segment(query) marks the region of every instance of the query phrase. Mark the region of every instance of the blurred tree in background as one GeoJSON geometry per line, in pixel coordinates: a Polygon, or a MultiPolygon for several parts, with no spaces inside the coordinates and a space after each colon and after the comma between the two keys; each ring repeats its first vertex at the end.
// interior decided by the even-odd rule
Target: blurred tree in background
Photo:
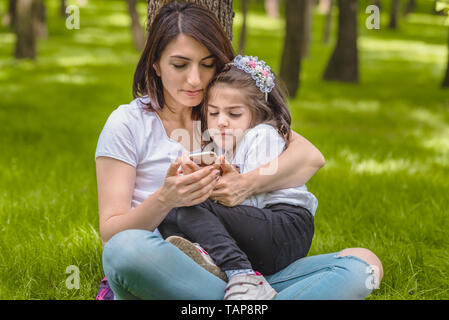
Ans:
{"type": "Polygon", "coordinates": [[[37,0],[17,0],[17,2],[14,6],[13,12],[11,16],[11,22],[13,21],[12,25],[17,37],[14,54],[16,59],[28,58],[35,59],[36,55],[36,32],[34,23],[37,18],[38,5],[37,0]]]}
{"type": "Polygon", "coordinates": [[[47,38],[48,36],[47,19],[47,14],[46,10],[45,1],[43,0],[36,0],[36,13],[35,17],[34,26],[37,38],[47,38]]]}
{"type": "Polygon", "coordinates": [[[60,13],[61,17],[65,17],[66,13],[66,1],[64,0],[60,0],[60,13]]]}
{"type": "Polygon", "coordinates": [[[136,8],[137,0],[127,0],[128,10],[131,20],[131,31],[133,38],[134,43],[136,50],[140,51],[143,50],[145,41],[144,32],[144,30],[139,21],[139,17],[136,8]]]}
{"type": "MultiPolygon", "coordinates": [[[[266,15],[272,19],[285,18],[285,32],[279,76],[285,84],[290,96],[294,98],[300,85],[302,59],[309,57],[309,46],[315,6],[318,12],[326,16],[324,21],[322,37],[323,43],[329,43],[331,38],[332,16],[333,3],[337,3],[338,11],[338,27],[336,45],[326,65],[323,75],[323,80],[358,83],[359,79],[359,63],[357,47],[357,22],[358,6],[356,0],[293,0],[289,1],[269,0],[239,0],[238,4],[242,16],[238,47],[238,53],[244,53],[247,44],[248,22],[247,16],[250,10],[250,3],[264,7],[266,15]],[[283,15],[279,13],[280,7],[284,8],[283,15]]],[[[3,18],[3,25],[8,26],[14,31],[16,38],[14,57],[18,59],[28,58],[35,59],[37,55],[37,39],[48,37],[46,4],[44,0],[7,0],[8,6],[3,18]]],[[[142,51],[145,40],[145,30],[140,21],[136,6],[139,1],[147,3],[147,19],[151,22],[152,18],[160,7],[171,0],[122,0],[126,3],[130,20],[130,29],[136,51],[142,51]]],[[[402,16],[406,17],[412,12],[416,11],[420,2],[413,0],[404,1],[394,0],[382,4],[380,0],[364,1],[373,4],[381,8],[383,4],[389,20],[387,25],[389,29],[394,30],[398,28],[398,19],[402,16]]],[[[221,1],[217,0],[192,0],[190,1],[205,6],[214,12],[226,31],[231,41],[234,13],[232,0],[221,1]]],[[[435,14],[447,14],[447,9],[441,5],[448,5],[448,1],[435,0],[432,11],[435,14]]],[[[67,0],[59,0],[60,16],[67,17],[67,0]]],[[[449,57],[448,64],[441,86],[445,88],[449,87],[449,57]]],[[[81,3],[87,4],[88,0],[76,0],[76,3],[81,3]]]]}
{"type": "Polygon", "coordinates": [[[405,8],[404,12],[404,16],[406,16],[410,13],[414,12],[416,9],[416,0],[408,0],[408,1],[405,8]]]}
{"type": "Polygon", "coordinates": [[[6,25],[10,25],[8,26],[12,27],[14,26],[15,18],[16,14],[15,13],[16,8],[17,0],[9,0],[8,12],[5,16],[3,24],[6,25]]]}
{"type": "Polygon", "coordinates": [[[325,23],[323,31],[323,36],[322,40],[324,44],[325,44],[329,43],[331,31],[332,21],[332,12],[333,0],[320,0],[319,4],[318,9],[320,13],[326,15],[325,23]]]}
{"type": "MultiPolygon", "coordinates": [[[[435,6],[435,10],[436,12],[440,12],[448,16],[446,20],[446,25],[449,25],[449,0],[446,0],[442,1],[437,1],[436,5],[435,6]]],[[[449,88],[449,35],[448,38],[448,63],[446,69],[446,71],[442,84],[441,83],[442,88],[449,88]]]]}
{"type": "Polygon", "coordinates": [[[242,26],[241,28],[239,40],[239,47],[238,52],[239,54],[243,54],[245,50],[247,31],[247,20],[248,4],[248,0],[241,0],[240,2],[241,6],[241,10],[243,18],[242,26]]]}
{"type": "Polygon", "coordinates": [[[338,0],[338,7],[339,11],[338,18],[338,34],[337,43],[326,68],[323,77],[326,80],[348,82],[359,82],[358,52],[357,47],[357,0],[338,0]]]}
{"type": "Polygon", "coordinates": [[[291,0],[285,2],[285,18],[286,22],[285,27],[285,34],[283,50],[280,69],[280,77],[286,86],[289,96],[293,98],[296,97],[297,91],[300,81],[301,60],[302,56],[304,41],[303,43],[305,30],[306,1],[302,0],[291,0]]]}
{"type": "Polygon", "coordinates": [[[394,30],[397,29],[398,25],[398,18],[400,10],[400,0],[391,0],[390,15],[389,28],[394,30]]]}

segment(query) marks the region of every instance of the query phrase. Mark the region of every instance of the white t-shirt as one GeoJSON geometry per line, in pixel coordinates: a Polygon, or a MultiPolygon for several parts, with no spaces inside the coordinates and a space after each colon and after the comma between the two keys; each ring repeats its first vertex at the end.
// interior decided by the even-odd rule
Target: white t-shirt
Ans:
{"type": "MultiPolygon", "coordinates": [[[[233,158],[228,154],[226,158],[232,160],[232,164],[240,167],[240,173],[246,173],[262,166],[277,158],[284,151],[285,142],[273,126],[266,124],[260,124],[248,130],[238,147],[233,158]]],[[[252,196],[246,199],[242,204],[262,208],[270,204],[283,203],[302,207],[308,210],[314,216],[318,205],[318,202],[315,196],[307,190],[306,185],[297,187],[284,189],[252,196]]],[[[268,168],[261,169],[260,174],[274,174],[277,169],[277,162],[275,162],[268,168]]],[[[213,147],[218,153],[222,153],[219,148],[213,147]]]]}
{"type": "MultiPolygon", "coordinates": [[[[135,208],[163,185],[167,170],[171,163],[184,152],[189,152],[178,142],[168,137],[162,122],[157,113],[146,110],[144,105],[141,101],[148,102],[148,97],[135,99],[128,104],[122,105],[112,112],[105,124],[98,141],[95,155],[95,159],[101,156],[109,157],[123,161],[136,168],[136,179],[132,197],[131,208],[135,208]]],[[[248,132],[259,132],[257,135],[247,134],[244,139],[245,143],[241,143],[233,163],[240,163],[241,174],[257,168],[275,158],[282,152],[284,143],[273,127],[265,125],[259,125],[248,132]],[[280,151],[275,155],[270,153],[270,159],[259,164],[261,157],[255,157],[253,149],[248,150],[248,146],[264,145],[264,136],[257,130],[263,127],[269,127],[273,130],[263,130],[272,136],[274,132],[278,136],[277,143],[280,147],[275,150],[280,151]]],[[[244,204],[260,207],[272,203],[278,202],[289,203],[303,206],[314,214],[316,206],[307,206],[308,201],[291,199],[296,196],[301,197],[311,194],[307,192],[305,186],[286,189],[255,196],[245,200],[244,204]]]]}
{"type": "MultiPolygon", "coordinates": [[[[95,157],[106,156],[126,162],[136,168],[136,178],[135,185],[132,196],[131,209],[135,208],[163,185],[167,171],[171,163],[184,152],[189,152],[179,143],[169,138],[166,133],[165,129],[159,116],[154,112],[146,110],[144,105],[140,101],[148,101],[148,99],[142,98],[136,98],[128,104],[121,105],[111,113],[99,137],[96,150],[95,157]]],[[[157,229],[154,232],[159,233],[157,229]]]]}

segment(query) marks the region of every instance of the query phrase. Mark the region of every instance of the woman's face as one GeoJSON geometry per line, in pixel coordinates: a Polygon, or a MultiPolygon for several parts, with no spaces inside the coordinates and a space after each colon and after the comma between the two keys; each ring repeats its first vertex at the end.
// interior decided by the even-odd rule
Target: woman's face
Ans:
{"type": "Polygon", "coordinates": [[[161,77],[164,93],[165,104],[173,108],[184,107],[193,107],[199,105],[203,98],[205,90],[216,71],[215,59],[206,47],[192,37],[182,34],[180,34],[169,43],[164,50],[159,61],[153,65],[158,76],[161,77]]]}
{"type": "Polygon", "coordinates": [[[209,93],[207,109],[207,125],[210,136],[217,146],[224,150],[235,150],[235,147],[239,145],[245,134],[247,129],[251,126],[252,115],[245,98],[244,91],[237,89],[225,84],[216,84],[210,89],[209,93]]]}

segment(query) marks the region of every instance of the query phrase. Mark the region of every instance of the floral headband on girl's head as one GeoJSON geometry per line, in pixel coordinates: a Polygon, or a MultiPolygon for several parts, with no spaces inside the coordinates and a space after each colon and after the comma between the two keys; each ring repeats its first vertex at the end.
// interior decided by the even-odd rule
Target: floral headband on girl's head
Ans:
{"type": "Polygon", "coordinates": [[[230,64],[235,66],[239,69],[249,73],[256,82],[256,86],[260,89],[261,92],[265,93],[265,100],[268,101],[268,93],[272,90],[275,85],[274,81],[275,77],[270,68],[263,60],[258,61],[258,57],[237,55],[234,59],[230,64]]]}

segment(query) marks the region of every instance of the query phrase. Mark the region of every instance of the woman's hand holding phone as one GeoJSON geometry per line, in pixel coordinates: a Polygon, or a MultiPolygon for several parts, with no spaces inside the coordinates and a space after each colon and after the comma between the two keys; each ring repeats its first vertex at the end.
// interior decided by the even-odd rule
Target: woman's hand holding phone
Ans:
{"type": "MultiPolygon", "coordinates": [[[[217,182],[217,178],[219,174],[219,170],[215,169],[214,165],[199,168],[199,169],[188,174],[180,175],[179,170],[178,170],[182,164],[182,158],[177,158],[170,166],[167,171],[163,186],[159,190],[159,199],[164,205],[170,208],[185,206],[192,206],[203,202],[209,198],[217,182]]],[[[187,163],[184,167],[188,170],[195,167],[191,163],[187,163]]]]}

